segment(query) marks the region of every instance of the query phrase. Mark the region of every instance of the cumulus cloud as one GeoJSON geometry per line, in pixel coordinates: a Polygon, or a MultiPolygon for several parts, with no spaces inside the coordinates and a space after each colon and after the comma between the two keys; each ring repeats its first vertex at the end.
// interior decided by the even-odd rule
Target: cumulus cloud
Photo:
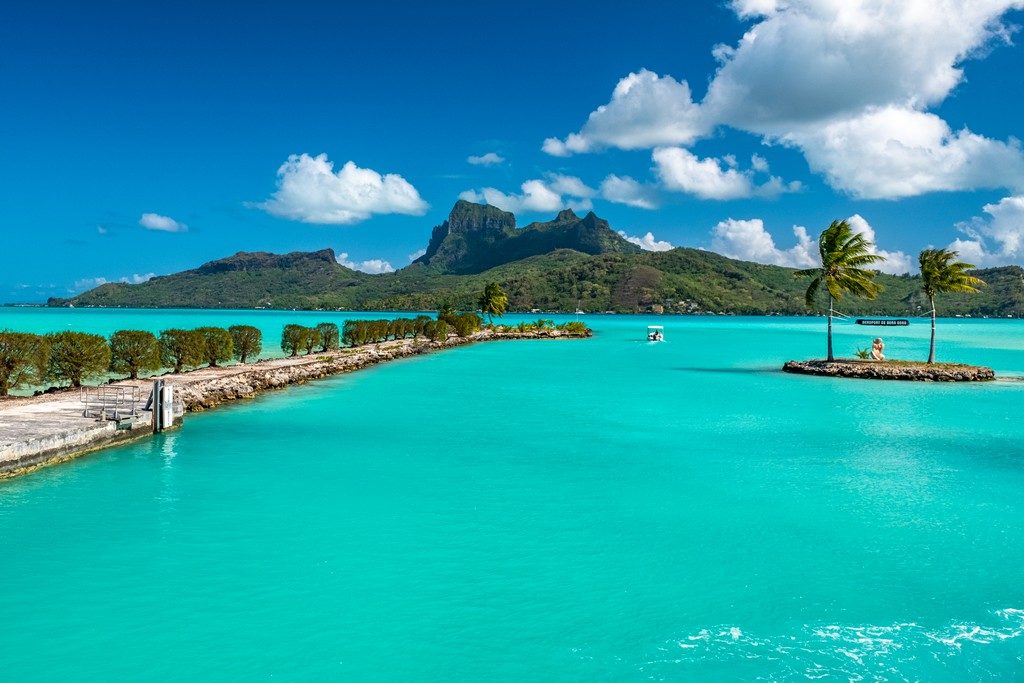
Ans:
{"type": "Polygon", "coordinates": [[[396,269],[387,261],[380,259],[370,259],[359,262],[349,261],[349,254],[344,252],[337,255],[336,259],[339,264],[347,268],[371,274],[378,274],[392,272],[396,269]]]}
{"type": "Polygon", "coordinates": [[[479,156],[473,155],[467,157],[467,162],[473,165],[479,165],[488,166],[500,164],[504,162],[505,158],[494,152],[489,152],[479,156]]]}
{"type": "Polygon", "coordinates": [[[674,248],[672,244],[667,241],[660,241],[655,238],[652,232],[649,231],[644,235],[640,237],[628,235],[624,230],[617,233],[627,241],[635,244],[645,250],[658,252],[670,250],[674,248]]]}
{"type": "Polygon", "coordinates": [[[978,266],[992,266],[1024,263],[1024,196],[1008,196],[993,204],[987,204],[982,208],[988,217],[976,217],[957,226],[966,237],[956,239],[948,247],[957,251],[963,260],[978,266]]]}
{"type": "Polygon", "coordinates": [[[109,281],[103,277],[91,277],[89,278],[83,278],[75,281],[72,287],[76,290],[91,289],[105,284],[109,281]]]}
{"type": "Polygon", "coordinates": [[[412,262],[426,254],[426,249],[419,249],[408,255],[409,262],[412,262]]]}
{"type": "MultiPolygon", "coordinates": [[[[174,233],[187,232],[188,226],[173,219],[167,216],[154,213],[143,213],[140,218],[139,225],[146,229],[151,230],[170,232],[174,233]]],[[[106,234],[106,229],[102,228],[99,234],[106,234]]]]}
{"type": "Polygon", "coordinates": [[[593,111],[579,132],[570,134],[565,139],[549,138],[544,141],[543,151],[555,156],[563,156],[614,147],[625,149],[640,149],[665,145],[688,144],[710,131],[700,109],[693,101],[688,83],[644,69],[621,79],[615,87],[610,101],[593,111]]]}
{"type": "Polygon", "coordinates": [[[612,174],[606,177],[602,182],[599,189],[600,195],[605,200],[638,208],[649,209],[657,208],[656,192],[653,187],[643,184],[628,176],[619,176],[612,174]]]}
{"type": "MultiPolygon", "coordinates": [[[[740,171],[734,158],[699,158],[688,150],[678,147],[656,148],[652,155],[655,165],[656,172],[666,189],[691,194],[704,199],[724,200],[756,196],[769,197],[782,193],[802,189],[798,181],[787,183],[774,175],[759,185],[754,178],[754,170],[740,171]]],[[[759,167],[767,168],[766,163],[756,162],[759,167]]]]}
{"type": "MultiPolygon", "coordinates": [[[[964,78],[964,63],[995,45],[1008,42],[1013,30],[1001,20],[1008,10],[1024,8],[1024,0],[904,0],[888,2],[877,0],[732,0],[730,7],[751,25],[734,45],[717,45],[712,51],[719,64],[702,102],[693,103],[687,83],[644,70],[621,79],[609,103],[595,110],[578,133],[545,141],[544,150],[557,155],[595,151],[609,146],[627,149],[687,146],[721,126],[728,126],[800,149],[815,172],[821,173],[834,188],[862,198],[896,198],[932,192],[1002,186],[1019,193],[1024,187],[1024,154],[1017,142],[993,140],[966,128],[958,130],[927,110],[943,102],[964,78]]],[[[735,194],[743,184],[741,178],[719,178],[710,164],[694,169],[720,193],[735,194]]]]}
{"type": "Polygon", "coordinates": [[[854,232],[861,234],[872,244],[870,252],[882,256],[885,260],[872,266],[881,272],[899,275],[912,271],[913,263],[910,257],[902,251],[887,251],[878,248],[875,231],[869,223],[859,214],[855,214],[847,219],[854,232]]]}
{"type": "Polygon", "coordinates": [[[111,282],[115,282],[127,284],[140,284],[146,282],[156,276],[155,273],[138,274],[138,273],[110,280],[104,277],[92,277],[79,279],[74,282],[72,291],[81,290],[92,289],[111,282]]]}
{"type": "MultiPolygon", "coordinates": [[[[792,228],[797,243],[786,249],[779,248],[761,219],[739,220],[729,218],[720,222],[711,230],[711,250],[731,258],[760,263],[799,268],[812,268],[821,264],[816,241],[805,227],[797,225],[792,228]]],[[[864,235],[873,245],[872,252],[883,256],[887,261],[873,266],[882,272],[897,274],[910,272],[912,261],[904,252],[880,250],[875,243],[875,231],[861,215],[854,214],[848,220],[853,230],[864,235]]]]}
{"type": "Polygon", "coordinates": [[[375,214],[423,215],[429,207],[414,186],[398,174],[381,174],[374,170],[359,167],[352,161],[346,162],[338,173],[325,153],[314,157],[304,153],[300,155],[290,155],[277,171],[277,188],[268,200],[255,205],[273,215],[306,223],[344,225],[363,221],[375,214]]]}
{"type": "Polygon", "coordinates": [[[762,219],[738,220],[729,218],[720,222],[711,231],[711,250],[731,258],[760,263],[800,268],[810,268],[820,264],[816,245],[803,226],[794,226],[793,231],[798,243],[787,249],[777,247],[772,236],[765,228],[762,219]]]}
{"type": "Polygon", "coordinates": [[[551,212],[567,208],[578,210],[588,210],[592,208],[591,198],[598,193],[576,177],[551,174],[542,179],[530,179],[521,184],[521,194],[506,193],[492,187],[486,187],[479,190],[466,190],[459,195],[460,199],[479,203],[483,202],[512,213],[551,212]]]}

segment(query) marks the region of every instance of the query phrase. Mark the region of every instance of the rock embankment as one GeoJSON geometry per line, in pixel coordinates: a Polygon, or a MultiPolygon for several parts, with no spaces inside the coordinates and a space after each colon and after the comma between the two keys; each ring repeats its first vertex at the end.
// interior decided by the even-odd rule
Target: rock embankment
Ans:
{"type": "Polygon", "coordinates": [[[189,372],[172,379],[187,411],[196,413],[230,401],[253,397],[263,392],[347,372],[390,361],[483,341],[527,339],[566,339],[588,337],[593,333],[589,330],[583,334],[550,329],[527,332],[494,332],[486,330],[466,338],[451,336],[446,341],[434,342],[406,339],[337,350],[295,358],[265,360],[250,366],[232,366],[219,373],[212,373],[207,369],[194,376],[189,372]]]}
{"type": "Polygon", "coordinates": [[[952,364],[935,364],[842,360],[838,361],[811,360],[807,361],[787,361],[782,368],[787,372],[820,376],[888,380],[946,382],[967,382],[990,381],[995,379],[995,372],[989,367],[952,364]]]}

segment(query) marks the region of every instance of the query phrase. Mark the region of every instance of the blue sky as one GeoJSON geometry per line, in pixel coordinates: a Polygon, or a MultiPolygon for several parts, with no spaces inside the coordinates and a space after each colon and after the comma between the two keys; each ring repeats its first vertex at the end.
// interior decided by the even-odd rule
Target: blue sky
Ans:
{"type": "Polygon", "coordinates": [[[97,283],[173,272],[242,250],[294,251],[332,247],[350,263],[371,271],[405,266],[460,195],[515,210],[521,225],[550,218],[563,206],[593,211],[648,247],[696,246],[764,262],[801,266],[814,258],[810,241],[833,218],[855,217],[855,226],[872,234],[893,271],[907,269],[921,247],[953,245],[981,266],[1024,262],[1024,155],[1015,136],[1024,136],[1024,59],[1015,25],[1024,23],[1020,2],[1000,0],[957,1],[714,0],[652,3],[605,10],[591,2],[446,3],[274,4],[179,3],[159,9],[147,3],[94,4],[28,3],[8,8],[0,33],[0,135],[2,139],[0,230],[9,255],[0,274],[0,301],[44,301],[97,283]]]}

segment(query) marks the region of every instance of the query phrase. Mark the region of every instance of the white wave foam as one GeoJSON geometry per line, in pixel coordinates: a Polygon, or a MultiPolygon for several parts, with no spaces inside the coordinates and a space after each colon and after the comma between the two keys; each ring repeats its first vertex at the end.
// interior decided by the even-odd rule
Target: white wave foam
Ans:
{"type": "MultiPolygon", "coordinates": [[[[705,628],[672,642],[680,653],[677,665],[734,659],[762,660],[768,678],[802,677],[816,679],[839,675],[853,679],[868,678],[920,678],[920,673],[900,672],[904,669],[919,670],[923,662],[930,662],[944,672],[947,659],[965,657],[965,648],[969,643],[973,653],[970,658],[957,664],[958,670],[970,671],[974,666],[983,667],[979,647],[1011,641],[1024,635],[1024,609],[1008,608],[994,612],[993,622],[984,624],[952,622],[941,628],[929,628],[912,621],[887,625],[805,625],[798,633],[763,637],[750,634],[734,624],[705,628]]],[[[643,669],[666,664],[666,660],[647,661],[643,669]]]]}

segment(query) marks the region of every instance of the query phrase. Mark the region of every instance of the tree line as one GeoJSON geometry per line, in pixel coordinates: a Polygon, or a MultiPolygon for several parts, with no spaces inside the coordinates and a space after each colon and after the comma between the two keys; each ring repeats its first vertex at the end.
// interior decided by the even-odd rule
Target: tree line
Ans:
{"type": "Polygon", "coordinates": [[[225,328],[208,326],[192,329],[169,328],[157,335],[145,330],[117,330],[108,339],[101,335],[74,331],[40,334],[0,331],[0,397],[21,386],[41,385],[47,382],[66,383],[79,388],[84,382],[111,373],[127,373],[129,379],[138,379],[141,373],[154,372],[166,367],[176,372],[205,365],[211,367],[233,359],[244,364],[262,352],[262,333],[258,328],[247,325],[238,325],[225,328]]]}
{"type": "MultiPolygon", "coordinates": [[[[191,329],[174,328],[161,331],[158,336],[146,330],[117,330],[108,339],[101,335],[71,331],[43,335],[0,330],[0,397],[21,386],[40,386],[47,382],[66,383],[74,388],[110,373],[127,373],[129,379],[138,379],[141,373],[151,373],[167,367],[175,373],[202,366],[213,367],[234,360],[244,365],[263,351],[262,331],[251,325],[236,325],[227,328],[208,326],[191,329]]],[[[449,304],[441,304],[436,320],[423,314],[414,318],[346,321],[341,330],[336,323],[324,322],[311,327],[294,324],[284,325],[280,343],[281,351],[290,356],[335,350],[341,345],[356,346],[384,341],[421,337],[434,341],[443,341],[452,333],[464,338],[481,330],[484,322],[476,313],[455,311],[449,304]]],[[[480,298],[481,310],[490,316],[504,314],[507,297],[497,284],[490,284],[480,298]]]]}

